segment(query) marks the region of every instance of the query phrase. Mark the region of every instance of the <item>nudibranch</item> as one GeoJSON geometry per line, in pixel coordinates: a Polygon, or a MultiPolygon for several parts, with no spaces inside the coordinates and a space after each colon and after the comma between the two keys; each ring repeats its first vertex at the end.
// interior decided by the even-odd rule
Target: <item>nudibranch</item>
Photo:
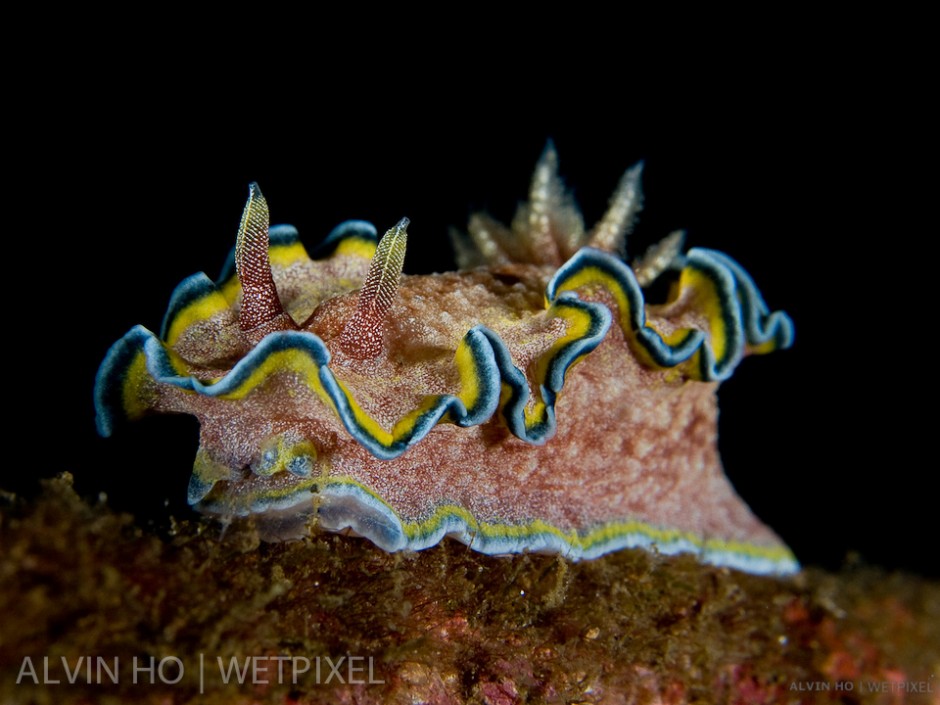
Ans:
{"type": "Polygon", "coordinates": [[[112,346],[98,371],[95,393],[98,431],[108,437],[117,422],[155,412],[192,413],[201,423],[200,443],[188,489],[189,504],[224,521],[252,515],[266,539],[294,538],[313,527],[365,536],[386,551],[426,549],[449,535],[484,553],[556,552],[576,561],[635,546],[665,554],[691,552],[707,563],[763,574],[787,574],[799,569],[791,550],[738,497],[723,471],[717,449],[717,387],[744,357],[790,346],[793,326],[784,312],[770,312],[749,275],[735,261],[717,251],[695,248],[682,252],[682,232],[675,233],[627,265],[624,242],[641,204],[639,165],[626,172],[599,223],[590,231],[558,175],[556,153],[550,144],[537,164],[529,196],[508,228],[485,215],[472,216],[467,234],[453,234],[459,271],[421,276],[402,275],[409,221],[404,218],[382,237],[364,220],[341,223],[310,256],[292,226],[269,227],[268,206],[257,185],[252,183],[233,251],[217,282],[200,273],[185,279],[173,293],[159,336],[138,325],[112,346]],[[647,302],[651,283],[663,279],[662,294],[662,303],[647,302]]]}

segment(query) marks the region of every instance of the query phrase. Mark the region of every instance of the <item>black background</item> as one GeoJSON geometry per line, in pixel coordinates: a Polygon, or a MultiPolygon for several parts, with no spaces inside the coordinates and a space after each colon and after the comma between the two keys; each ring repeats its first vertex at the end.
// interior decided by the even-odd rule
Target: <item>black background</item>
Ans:
{"type": "Polygon", "coordinates": [[[39,479],[68,469],[82,495],[107,494],[111,505],[162,527],[170,514],[189,516],[184,493],[197,443],[197,423],[181,416],[148,419],[105,441],[94,434],[92,395],[95,372],[109,345],[137,322],[157,331],[173,286],[196,270],[215,277],[233,241],[250,180],[259,181],[275,222],[294,223],[309,247],[348,217],[373,221],[381,233],[403,216],[411,218],[406,274],[452,268],[448,226],[464,227],[469,213],[482,209],[507,222],[526,193],[531,170],[549,137],[555,141],[565,182],[573,188],[589,225],[600,216],[623,170],[643,158],[646,205],[631,244],[634,255],[675,228],[686,228],[689,245],[722,249],[749,270],[772,308],[786,310],[795,321],[796,343],[791,350],[745,360],[720,391],[721,449],[727,473],[750,506],[788,542],[803,562],[835,569],[854,551],[871,563],[935,575],[935,493],[921,484],[937,463],[920,459],[911,440],[928,423],[904,401],[887,395],[902,387],[926,390],[933,361],[912,359],[905,342],[920,333],[896,317],[891,301],[913,297],[898,271],[911,267],[904,209],[916,197],[891,184],[910,175],[894,159],[907,149],[896,130],[884,130],[831,68],[796,68],[786,60],[744,70],[736,61],[677,81],[682,72],[638,86],[643,62],[622,73],[581,72],[558,61],[466,72],[414,86],[393,73],[334,76],[320,65],[298,84],[246,70],[236,81],[156,67],[119,77],[85,65],[35,83],[17,109],[23,125],[13,136],[17,225],[5,237],[11,243],[6,300],[14,323],[6,338],[8,383],[16,419],[7,425],[11,453],[0,473],[0,487],[30,494],[39,479]]]}

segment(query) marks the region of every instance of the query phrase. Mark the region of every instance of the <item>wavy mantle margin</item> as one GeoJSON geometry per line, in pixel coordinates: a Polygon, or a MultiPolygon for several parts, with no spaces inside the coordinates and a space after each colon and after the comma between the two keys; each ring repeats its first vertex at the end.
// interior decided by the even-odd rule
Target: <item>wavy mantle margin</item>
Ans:
{"type": "MultiPolygon", "coordinates": [[[[271,375],[288,369],[304,375],[308,386],[332,406],[349,433],[378,458],[396,458],[440,422],[449,421],[465,427],[483,423],[497,411],[502,383],[512,391],[499,412],[513,433],[526,442],[541,445],[554,434],[554,405],[569,367],[598,346],[609,329],[611,314],[604,304],[581,300],[575,291],[583,287],[602,286],[616,300],[618,322],[635,351],[654,368],[682,368],[690,377],[708,382],[727,379],[746,352],[763,353],[791,345],[793,325],[785,312],[770,312],[751,279],[736,262],[719,252],[692,248],[684,259],[679,281],[680,289],[692,288],[699,292],[712,326],[709,335],[699,330],[681,329],[665,337],[646,323],[644,295],[631,269],[617,257],[593,248],[583,248],[558,270],[545,289],[550,314],[566,318],[570,330],[539,360],[538,394],[542,400],[534,412],[525,412],[531,393],[524,373],[513,364],[507,347],[496,333],[481,325],[468,330],[454,356],[464,388],[458,393],[429,397],[419,407],[403,417],[389,433],[365,413],[329,367],[330,354],[323,340],[309,332],[280,332],[269,335],[219,380],[206,384],[181,370],[166,345],[147,329],[137,325],[111,347],[96,377],[95,400],[99,434],[109,436],[119,412],[131,417],[137,416],[126,394],[142,370],[139,358],[142,354],[146,372],[156,382],[211,397],[241,398],[271,375]]],[[[189,320],[228,304],[219,287],[202,273],[185,279],[174,292],[162,330],[168,338],[180,319],[189,320]]]]}
{"type": "MultiPolygon", "coordinates": [[[[147,329],[137,325],[111,347],[97,374],[95,392],[98,433],[109,436],[119,415],[134,419],[146,411],[132,396],[143,377],[196,394],[227,399],[243,397],[272,375],[292,371],[333,409],[348,432],[376,457],[385,460],[400,456],[439,423],[448,422],[465,427],[483,423],[498,412],[513,434],[528,443],[543,444],[555,433],[555,401],[570,366],[601,344],[613,319],[606,305],[580,299],[576,290],[602,287],[616,302],[615,316],[633,350],[652,368],[680,368],[691,378],[707,381],[726,380],[746,352],[765,353],[792,344],[793,324],[784,312],[770,312],[752,279],[734,260],[717,251],[695,248],[680,260],[679,290],[693,289],[710,322],[710,333],[684,328],[665,337],[646,322],[644,295],[630,267],[613,255],[586,246],[560,267],[545,289],[548,311],[569,321],[568,332],[539,360],[538,402],[527,410],[532,393],[524,373],[513,364],[508,348],[496,333],[481,325],[468,330],[454,354],[462,385],[459,393],[431,396],[387,431],[366,413],[329,367],[330,354],[323,340],[309,332],[280,332],[269,335],[221,378],[206,384],[185,372],[165,343],[147,329]],[[503,384],[509,391],[500,403],[503,384]]],[[[591,558],[623,548],[647,548],[668,555],[687,551],[704,562],[764,574],[790,574],[800,567],[787,547],[758,545],[705,538],[636,521],[608,523],[582,533],[563,531],[540,520],[523,525],[481,523],[461,507],[445,506],[423,521],[406,523],[383,499],[349,477],[320,478],[306,482],[289,496],[264,498],[260,511],[315,507],[319,523],[326,529],[351,529],[387,550],[424,549],[449,535],[488,555],[527,551],[557,552],[572,559],[591,558]]],[[[200,320],[230,306],[233,298],[231,268],[227,263],[217,284],[201,273],[185,279],[173,293],[160,336],[171,342],[181,324],[200,320]]],[[[375,229],[360,220],[338,225],[318,250],[368,256],[374,247],[375,229]]],[[[290,257],[306,255],[292,226],[272,228],[272,253],[280,249],[290,257]]],[[[206,494],[200,491],[190,501],[197,504],[206,494]]]]}
{"type": "MultiPolygon", "coordinates": [[[[302,490],[276,501],[266,497],[255,506],[242,508],[242,517],[271,511],[300,514],[311,518],[315,513],[318,527],[330,531],[350,531],[369,540],[387,552],[432,548],[448,536],[486,555],[508,555],[523,552],[558,554],[572,561],[595,558],[622,549],[642,549],[668,556],[689,552],[704,563],[764,575],[789,575],[800,571],[800,565],[790,550],[783,544],[768,546],[744,542],[701,537],[689,532],[661,527],[637,520],[604,523],[583,532],[563,530],[543,520],[517,524],[478,521],[467,509],[452,504],[440,506],[428,517],[418,521],[406,522],[377,494],[353,478],[342,476],[322,476],[311,480],[302,490]]],[[[208,501],[201,506],[207,511],[225,516],[231,508],[208,501]]]]}

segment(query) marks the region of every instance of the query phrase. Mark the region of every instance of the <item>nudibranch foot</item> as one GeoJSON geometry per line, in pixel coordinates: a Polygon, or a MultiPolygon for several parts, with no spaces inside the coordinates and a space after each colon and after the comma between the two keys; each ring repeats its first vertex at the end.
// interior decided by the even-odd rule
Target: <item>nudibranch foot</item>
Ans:
{"type": "Polygon", "coordinates": [[[175,290],[159,336],[138,325],[112,347],[98,371],[95,394],[98,430],[108,436],[119,421],[158,412],[194,414],[200,421],[200,444],[188,490],[189,504],[224,521],[253,516],[267,538],[292,538],[314,527],[364,536],[387,551],[425,549],[450,536],[483,553],[555,552],[577,561],[625,548],[694,553],[704,562],[757,573],[784,574],[799,570],[791,551],[744,504],[725,477],[717,451],[717,385],[747,356],[790,346],[794,329],[786,314],[769,310],[750,276],[728,256],[699,247],[682,253],[683,233],[674,233],[629,264],[624,243],[642,203],[639,165],[626,173],[600,222],[590,232],[557,174],[557,155],[550,144],[538,163],[529,194],[509,229],[486,216],[472,217],[468,236],[457,236],[459,272],[418,276],[403,275],[408,219],[401,220],[380,239],[371,224],[354,220],[338,226],[310,256],[291,226],[268,227],[267,203],[253,183],[234,250],[217,282],[202,274],[189,277],[175,290]],[[665,301],[648,302],[648,286],[668,271],[672,288],[665,301]]]}

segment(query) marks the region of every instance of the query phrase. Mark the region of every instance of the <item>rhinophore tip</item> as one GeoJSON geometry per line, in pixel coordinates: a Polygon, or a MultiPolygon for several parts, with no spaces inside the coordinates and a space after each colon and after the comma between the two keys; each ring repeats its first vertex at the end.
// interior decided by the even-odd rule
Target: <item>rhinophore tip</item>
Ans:
{"type": "Polygon", "coordinates": [[[242,302],[239,314],[239,326],[252,343],[256,344],[268,334],[280,330],[294,330],[298,327],[282,307],[273,278],[268,251],[269,245],[269,213],[267,204],[257,183],[252,182],[249,187],[249,197],[243,213],[236,242],[235,259],[237,275],[242,287],[242,302]]]}
{"type": "Polygon", "coordinates": [[[369,273],[360,292],[356,310],[345,326],[339,340],[340,348],[350,356],[361,360],[374,359],[380,355],[384,346],[383,341],[385,322],[397,291],[404,261],[407,243],[407,228],[410,223],[409,218],[402,218],[394,227],[387,231],[380,241],[373,257],[369,273]]]}

